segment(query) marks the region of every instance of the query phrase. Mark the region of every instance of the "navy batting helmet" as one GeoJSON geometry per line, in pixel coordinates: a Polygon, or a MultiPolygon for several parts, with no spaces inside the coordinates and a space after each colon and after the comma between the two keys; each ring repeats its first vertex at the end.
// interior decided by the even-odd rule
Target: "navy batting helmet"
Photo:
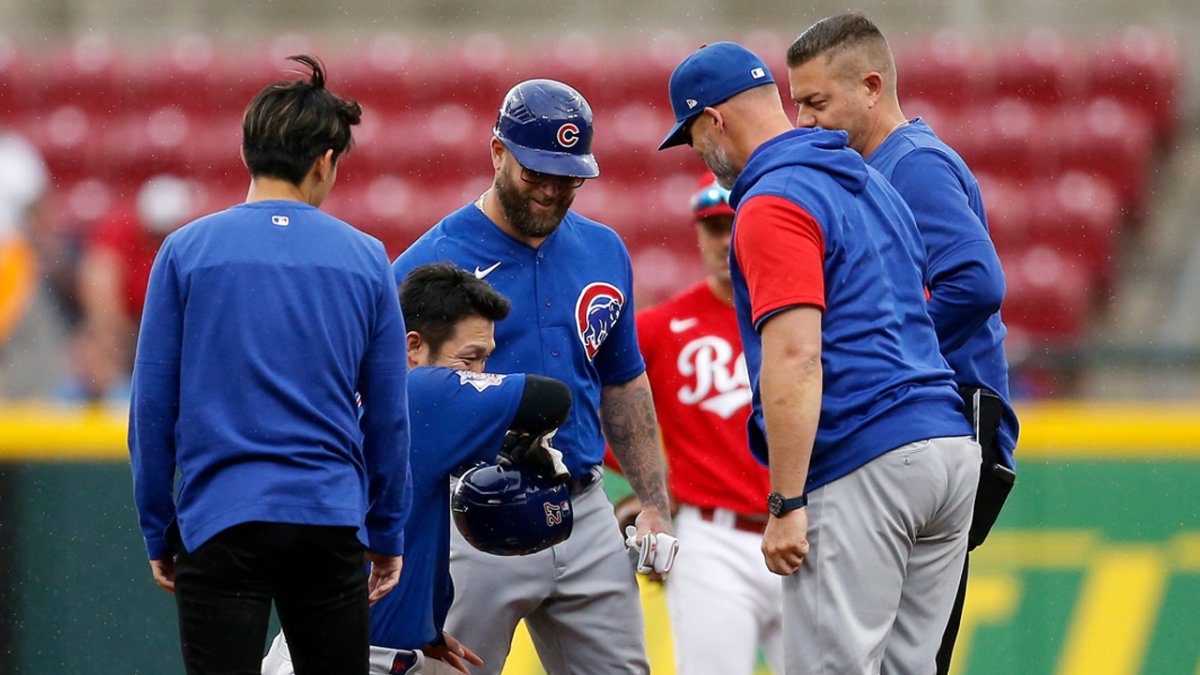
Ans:
{"type": "Polygon", "coordinates": [[[456,525],[466,540],[477,549],[496,555],[506,556],[523,555],[537,552],[566,540],[571,534],[573,523],[572,505],[567,485],[541,476],[527,467],[484,464],[472,468],[463,474],[453,492],[451,508],[456,525]]]}
{"type": "Polygon", "coordinates": [[[506,95],[500,108],[494,134],[514,156],[523,167],[546,174],[583,178],[596,178],[599,174],[599,167],[591,151],[593,132],[593,118],[590,106],[580,93],[568,85],[550,79],[534,79],[517,84],[506,95]]]}

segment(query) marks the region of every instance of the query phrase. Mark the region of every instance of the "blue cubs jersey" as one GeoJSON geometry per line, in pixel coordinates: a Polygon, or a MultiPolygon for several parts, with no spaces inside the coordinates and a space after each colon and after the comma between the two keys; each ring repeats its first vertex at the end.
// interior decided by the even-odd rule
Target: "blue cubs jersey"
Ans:
{"type": "Polygon", "coordinates": [[[999,432],[999,446],[1008,467],[1014,468],[1013,452],[1019,431],[1018,421],[1009,401],[1008,366],[1003,347],[1006,330],[999,311],[1005,288],[1000,261],[990,236],[978,181],[958,154],[938,138],[924,121],[917,118],[893,132],[868,158],[868,164],[885,176],[911,209],[925,246],[928,264],[926,282],[930,292],[928,310],[936,328],[941,350],[961,386],[985,387],[1003,398],[1005,409],[999,432]]]}
{"type": "Polygon", "coordinates": [[[412,510],[405,531],[406,546],[403,569],[398,586],[370,609],[371,644],[396,649],[416,649],[432,642],[440,635],[454,594],[449,572],[450,476],[478,462],[494,460],[521,401],[526,376],[469,373],[446,368],[424,367],[411,370],[408,381],[409,415],[412,430],[410,458],[413,495],[412,510]]]}
{"type": "Polygon", "coordinates": [[[580,476],[603,459],[605,448],[598,411],[602,386],[627,382],[646,370],[638,345],[634,319],[632,267],[628,252],[618,235],[607,227],[569,211],[558,229],[536,249],[499,230],[473,203],[450,214],[419,239],[395,261],[393,266],[398,284],[416,266],[447,260],[488,281],[513,304],[510,315],[495,325],[496,350],[487,363],[492,372],[539,374],[561,380],[570,387],[574,402],[568,419],[558,432],[555,445],[564,452],[564,461],[573,476],[580,476]]]}

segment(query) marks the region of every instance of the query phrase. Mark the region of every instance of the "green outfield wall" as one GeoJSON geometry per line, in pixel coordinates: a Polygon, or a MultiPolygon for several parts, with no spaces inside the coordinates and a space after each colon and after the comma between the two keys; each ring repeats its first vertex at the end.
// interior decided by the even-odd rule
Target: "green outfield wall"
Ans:
{"type": "MultiPolygon", "coordinates": [[[[1200,406],[1155,407],[1132,404],[1057,404],[1022,409],[1024,427],[1017,487],[990,540],[972,558],[972,581],[958,655],[960,674],[1049,673],[1065,675],[1200,674],[1200,418],[1200,406]]],[[[0,675],[85,672],[110,673],[181,673],[173,600],[151,581],[133,508],[121,415],[26,407],[0,411],[0,675]]],[[[669,632],[660,589],[648,584],[644,591],[649,629],[649,647],[655,673],[671,674],[669,632]]],[[[540,672],[522,638],[505,673],[524,675],[540,672]]]]}

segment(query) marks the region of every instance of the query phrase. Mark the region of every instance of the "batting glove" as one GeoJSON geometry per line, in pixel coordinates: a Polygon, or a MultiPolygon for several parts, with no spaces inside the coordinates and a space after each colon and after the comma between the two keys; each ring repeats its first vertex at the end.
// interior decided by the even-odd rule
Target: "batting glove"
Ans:
{"type": "Polygon", "coordinates": [[[631,560],[634,564],[638,573],[644,574],[657,573],[663,576],[670,572],[679,548],[678,539],[666,533],[647,533],[638,538],[636,526],[626,526],[626,544],[631,560]]]}
{"type": "Polygon", "coordinates": [[[563,481],[569,480],[570,474],[563,460],[563,453],[552,445],[557,429],[537,436],[511,431],[507,432],[498,461],[502,464],[518,465],[531,467],[544,476],[563,481]]]}

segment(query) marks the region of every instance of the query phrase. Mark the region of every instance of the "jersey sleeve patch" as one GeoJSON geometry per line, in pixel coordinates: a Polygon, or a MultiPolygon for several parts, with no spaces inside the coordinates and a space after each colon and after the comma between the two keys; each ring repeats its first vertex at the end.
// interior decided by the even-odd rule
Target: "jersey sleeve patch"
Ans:
{"type": "Polygon", "coordinates": [[[506,375],[491,373],[478,373],[467,371],[456,371],[460,382],[460,386],[470,386],[480,392],[484,392],[487,388],[499,386],[504,382],[506,375]]]}
{"type": "Polygon", "coordinates": [[[589,360],[594,360],[601,346],[615,327],[625,305],[625,296],[619,288],[607,282],[594,282],[587,285],[581,292],[576,302],[575,313],[577,332],[589,360]]]}

